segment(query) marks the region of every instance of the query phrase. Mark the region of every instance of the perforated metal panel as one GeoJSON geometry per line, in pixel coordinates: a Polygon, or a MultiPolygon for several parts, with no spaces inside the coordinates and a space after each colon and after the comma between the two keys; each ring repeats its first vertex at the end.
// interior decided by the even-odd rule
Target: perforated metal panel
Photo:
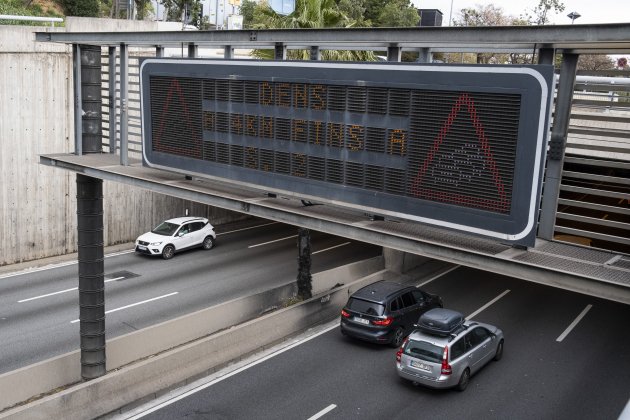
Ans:
{"type": "Polygon", "coordinates": [[[260,68],[241,64],[221,74],[214,60],[211,66],[185,61],[178,67],[170,65],[168,60],[158,60],[160,71],[154,75],[143,71],[143,86],[149,81],[151,139],[145,145],[146,162],[164,164],[187,171],[228,177],[239,181],[324,199],[346,202],[398,216],[430,221],[442,219],[452,226],[474,226],[474,233],[502,231],[497,237],[518,241],[532,232],[532,201],[538,194],[544,123],[547,103],[541,100],[548,92],[526,72],[488,75],[481,66],[442,74],[439,67],[431,72],[396,71],[401,67],[363,66],[368,70],[334,69],[335,78],[321,81],[317,70],[326,64],[300,64],[303,68],[287,70],[287,63],[274,63],[278,67],[260,68]],[[193,158],[191,162],[170,160],[169,155],[193,158]],[[220,166],[200,166],[195,160],[216,163],[220,166]],[[495,220],[482,214],[496,214],[495,220]]]}

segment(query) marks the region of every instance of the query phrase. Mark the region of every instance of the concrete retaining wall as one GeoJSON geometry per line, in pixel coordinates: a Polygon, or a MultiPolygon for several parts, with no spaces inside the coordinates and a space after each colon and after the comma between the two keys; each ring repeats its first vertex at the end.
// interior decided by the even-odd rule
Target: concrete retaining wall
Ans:
{"type": "MultiPolygon", "coordinates": [[[[107,341],[107,376],[116,375],[112,371],[133,362],[168,350],[244,322],[276,308],[295,294],[295,282],[255,295],[236,299],[135,332],[118,337],[107,341]]],[[[30,398],[70,384],[81,382],[80,365],[80,353],[79,350],[0,375],[0,410],[13,406],[30,398]]],[[[383,269],[384,263],[382,256],[315,274],[313,278],[313,294],[323,294],[336,283],[347,284],[383,269]]],[[[308,319],[293,324],[296,329],[305,323],[319,322],[321,316],[327,316],[327,311],[323,314],[313,310],[316,305],[295,315],[297,321],[302,315],[308,319]]],[[[269,338],[272,342],[282,337],[285,331],[282,325],[262,326],[254,335],[258,337],[260,331],[274,330],[277,335],[272,334],[269,338]]],[[[254,340],[254,348],[246,347],[246,353],[259,347],[259,341],[269,339],[265,336],[254,340]]],[[[165,381],[172,375],[180,381],[187,378],[176,371],[166,376],[165,381]]],[[[219,350],[219,355],[212,356],[209,360],[222,360],[230,354],[223,355],[219,350]]],[[[209,368],[205,365],[195,374],[202,374],[209,368]]],[[[68,418],[66,414],[61,413],[51,418],[68,418]]],[[[139,391],[128,390],[135,396],[139,391]]],[[[343,290],[347,291],[349,286],[344,286],[343,290]]],[[[190,374],[190,369],[182,369],[190,374]]],[[[164,382],[158,381],[161,387],[164,382]]],[[[141,385],[139,389],[147,389],[141,385]]],[[[109,395],[105,398],[114,398],[109,395]]],[[[291,330],[287,335],[295,331],[291,330]]]]}
{"type": "MultiPolygon", "coordinates": [[[[65,28],[0,25],[0,180],[0,266],[76,252],[77,248],[76,193],[76,174],[38,164],[40,154],[69,153],[74,150],[74,124],[73,85],[71,47],[64,44],[36,43],[34,32],[87,31],[154,31],[159,29],[156,21],[152,22],[83,18],[67,18],[65,28]]],[[[164,219],[184,215],[185,209],[192,215],[209,217],[213,224],[221,224],[241,219],[247,216],[111,182],[104,182],[104,234],[105,246],[129,242],[164,219]]]]}

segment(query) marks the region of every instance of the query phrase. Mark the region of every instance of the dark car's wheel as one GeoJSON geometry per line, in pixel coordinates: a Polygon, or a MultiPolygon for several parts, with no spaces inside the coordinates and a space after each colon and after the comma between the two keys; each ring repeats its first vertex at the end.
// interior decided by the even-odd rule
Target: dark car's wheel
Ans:
{"type": "Polygon", "coordinates": [[[493,360],[497,361],[501,360],[503,353],[504,342],[505,341],[501,340],[498,345],[495,355],[493,360]]]}
{"type": "Polygon", "coordinates": [[[162,255],[163,259],[167,260],[172,258],[174,256],[175,250],[174,246],[172,245],[166,245],[163,250],[162,253],[162,255]]]}
{"type": "Polygon", "coordinates": [[[214,246],[215,242],[212,236],[206,236],[204,240],[202,245],[203,247],[203,249],[208,250],[212,249],[214,246]]]}
{"type": "Polygon", "coordinates": [[[461,392],[464,391],[467,387],[469,383],[470,379],[470,371],[467,367],[462,374],[456,388],[457,388],[457,390],[461,392]]]}
{"type": "Polygon", "coordinates": [[[404,331],[402,327],[398,327],[394,332],[392,340],[390,343],[391,347],[397,348],[401,346],[404,339],[404,331]]]}

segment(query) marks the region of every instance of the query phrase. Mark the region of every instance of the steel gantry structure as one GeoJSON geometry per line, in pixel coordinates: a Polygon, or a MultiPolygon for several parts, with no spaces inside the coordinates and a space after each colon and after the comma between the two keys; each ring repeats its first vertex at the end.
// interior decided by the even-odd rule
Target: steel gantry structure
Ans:
{"type": "MultiPolygon", "coordinates": [[[[584,54],[624,54],[630,51],[630,24],[556,26],[388,28],[155,32],[41,32],[36,34],[36,41],[69,44],[73,45],[75,105],[75,153],[40,156],[40,163],[77,173],[80,277],[81,331],[85,339],[84,378],[97,377],[105,373],[104,350],[102,200],[102,180],[118,182],[193,201],[375,244],[409,253],[417,254],[630,304],[630,256],[621,252],[590,248],[554,241],[554,237],[579,55],[584,54]],[[403,50],[416,52],[420,63],[430,63],[435,53],[482,53],[487,52],[527,54],[531,63],[552,64],[561,56],[553,120],[551,124],[536,246],[528,249],[408,221],[390,219],[335,205],[307,206],[297,197],[283,197],[264,193],[254,185],[249,186],[179,174],[143,166],[137,72],[137,56],[164,57],[172,49],[179,49],[187,58],[196,58],[212,51],[223,59],[236,59],[238,49],[271,49],[277,60],[286,60],[288,49],[308,50],[312,60],[320,60],[324,50],[365,50],[382,52],[388,61],[400,62],[403,50]],[[85,114],[93,97],[85,96],[90,84],[103,90],[105,100],[85,114]]],[[[627,199],[629,162],[617,161],[613,165],[626,171],[626,176],[613,179],[623,188],[613,196],[627,199]]],[[[615,240],[626,247],[630,242],[623,235],[615,240]]],[[[629,232],[627,221],[614,226],[629,232]]],[[[621,208],[620,212],[627,216],[629,210],[621,208]]]]}

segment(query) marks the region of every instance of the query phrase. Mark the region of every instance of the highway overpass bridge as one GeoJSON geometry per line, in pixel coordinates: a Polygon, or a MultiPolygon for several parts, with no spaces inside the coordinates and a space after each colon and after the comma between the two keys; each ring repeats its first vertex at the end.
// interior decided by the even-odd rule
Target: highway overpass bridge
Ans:
{"type": "MultiPolygon", "coordinates": [[[[630,52],[630,25],[624,24],[528,27],[362,29],[112,33],[81,33],[43,32],[35,34],[38,41],[64,43],[73,45],[75,72],[75,152],[70,154],[48,154],[40,157],[40,163],[77,173],[79,205],[79,251],[81,304],[90,307],[102,305],[104,297],[98,295],[98,280],[102,281],[102,238],[97,235],[102,222],[102,202],[99,207],[103,180],[123,183],[168,195],[371,243],[406,253],[421,255],[630,304],[629,212],[627,207],[630,163],[624,160],[565,155],[574,94],[579,54],[620,54],[630,52]],[[357,50],[384,51],[389,62],[400,62],[404,50],[418,53],[418,68],[428,68],[434,54],[454,52],[469,53],[519,53],[540,65],[552,65],[561,57],[552,125],[542,117],[544,147],[540,169],[541,183],[533,185],[535,204],[533,223],[534,240],[527,247],[517,242],[473,234],[469,231],[445,228],[448,224],[424,223],[373,207],[305,194],[214,176],[207,177],[198,170],[187,171],[185,163],[177,168],[149,167],[142,133],[144,112],[140,98],[139,56],[165,57],[174,48],[185,51],[186,57],[193,60],[211,51],[221,51],[225,60],[233,59],[237,49],[272,49],[277,60],[286,60],[288,51],[296,49],[308,50],[313,61],[319,61],[325,50],[357,50]],[[565,233],[614,245],[605,250],[555,240],[557,233],[565,233]],[[561,197],[562,191],[572,191],[580,198],[600,192],[621,204],[614,206],[561,197]],[[559,211],[559,205],[604,212],[622,217],[614,220],[559,211]],[[614,173],[577,174],[564,168],[567,163],[612,169],[614,173]],[[601,230],[558,224],[561,218],[609,229],[601,230]],[[567,185],[567,179],[589,181],[589,187],[567,185]]],[[[104,360],[102,365],[86,363],[85,379],[104,374],[104,360]]],[[[627,110],[627,103],[620,101],[593,104],[589,106],[627,110]]],[[[99,316],[94,319],[82,319],[82,328],[101,330],[99,316]]],[[[204,120],[204,130],[214,127],[215,119],[204,120]]],[[[627,138],[627,130],[618,130],[614,135],[627,138]]],[[[593,135],[606,136],[602,130],[594,130],[593,135]]],[[[229,166],[236,162],[227,157],[225,163],[229,166]]],[[[248,156],[240,155],[240,167],[248,156]]],[[[525,157],[513,155],[513,162],[525,157]]]]}

